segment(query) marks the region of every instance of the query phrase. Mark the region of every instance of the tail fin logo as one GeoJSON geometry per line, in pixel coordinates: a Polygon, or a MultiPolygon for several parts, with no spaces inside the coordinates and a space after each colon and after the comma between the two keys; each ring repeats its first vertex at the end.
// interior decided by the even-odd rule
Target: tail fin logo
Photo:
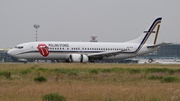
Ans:
{"type": "Polygon", "coordinates": [[[141,42],[140,43],[140,44],[136,51],[137,52],[140,50],[147,41],[153,32],[155,35],[154,39],[153,44],[156,44],[159,31],[160,27],[160,22],[161,24],[162,17],[157,17],[159,18],[156,18],[153,22],[148,28],[149,29],[147,29],[143,32],[146,33],[141,42]],[[157,30],[155,31],[154,32],[155,29],[157,30]],[[157,27],[157,29],[155,28],[157,27]]]}
{"type": "Polygon", "coordinates": [[[37,50],[38,49],[40,54],[45,57],[49,55],[48,47],[44,44],[38,44],[37,50]]]}
{"type": "Polygon", "coordinates": [[[143,44],[144,44],[152,33],[155,33],[154,44],[156,44],[157,39],[160,27],[160,25],[162,18],[160,17],[156,19],[151,26],[148,31],[145,31],[143,32],[148,34],[146,36],[148,37],[145,37],[145,40],[143,44]],[[155,32],[154,30],[157,26],[157,30],[155,32]]]}

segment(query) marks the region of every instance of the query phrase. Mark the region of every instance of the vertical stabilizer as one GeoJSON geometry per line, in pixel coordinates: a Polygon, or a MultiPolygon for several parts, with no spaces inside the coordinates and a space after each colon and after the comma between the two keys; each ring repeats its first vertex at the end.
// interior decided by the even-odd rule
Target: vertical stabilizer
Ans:
{"type": "Polygon", "coordinates": [[[146,28],[146,29],[141,36],[136,39],[129,41],[127,42],[130,43],[140,43],[140,46],[144,45],[145,43],[150,44],[156,44],[157,39],[160,27],[160,22],[161,24],[162,17],[157,17],[153,20],[152,24],[148,25],[150,26],[146,28]]]}

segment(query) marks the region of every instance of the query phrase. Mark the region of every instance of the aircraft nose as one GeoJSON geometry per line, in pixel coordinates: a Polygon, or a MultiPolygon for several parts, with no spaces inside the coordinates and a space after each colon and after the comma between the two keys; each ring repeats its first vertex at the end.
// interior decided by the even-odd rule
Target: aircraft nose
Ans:
{"type": "Polygon", "coordinates": [[[9,54],[7,55],[13,56],[13,52],[12,49],[7,52],[9,54]]]}

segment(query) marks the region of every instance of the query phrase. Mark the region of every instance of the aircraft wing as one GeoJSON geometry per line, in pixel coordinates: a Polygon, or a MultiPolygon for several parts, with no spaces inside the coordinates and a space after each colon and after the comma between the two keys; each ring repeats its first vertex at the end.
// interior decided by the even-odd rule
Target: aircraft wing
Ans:
{"type": "Polygon", "coordinates": [[[105,57],[115,56],[119,54],[119,53],[123,51],[121,50],[117,51],[108,51],[104,52],[96,53],[87,54],[88,57],[98,59],[103,59],[105,57]]]}
{"type": "Polygon", "coordinates": [[[147,46],[147,48],[152,48],[162,46],[168,45],[173,43],[163,43],[165,42],[153,45],[147,46]]]}

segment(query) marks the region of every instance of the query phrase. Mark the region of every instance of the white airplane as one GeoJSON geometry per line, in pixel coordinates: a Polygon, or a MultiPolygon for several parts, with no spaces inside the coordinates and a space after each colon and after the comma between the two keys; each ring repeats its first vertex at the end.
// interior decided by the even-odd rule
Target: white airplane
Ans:
{"type": "Polygon", "coordinates": [[[94,60],[107,59],[123,59],[135,57],[137,56],[146,54],[152,52],[156,50],[161,46],[163,45],[167,45],[169,43],[164,43],[156,44],[157,39],[161,21],[163,17],[156,17],[150,26],[145,30],[141,36],[136,39],[129,41],[121,43],[119,42],[72,42],[63,42],[45,41],[39,42],[41,41],[35,42],[29,42],[21,44],[18,45],[14,48],[8,51],[8,54],[14,57],[21,59],[45,59],[52,60],[50,59],[57,60],[63,60],[69,62],[82,62],[82,63],[86,62],[90,62],[94,60]]]}

